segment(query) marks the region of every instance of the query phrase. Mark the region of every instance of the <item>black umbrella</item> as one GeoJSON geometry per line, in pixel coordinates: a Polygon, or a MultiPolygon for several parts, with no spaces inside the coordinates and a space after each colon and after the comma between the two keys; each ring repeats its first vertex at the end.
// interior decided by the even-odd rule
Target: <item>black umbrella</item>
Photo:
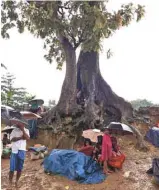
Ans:
{"type": "Polygon", "coordinates": [[[112,122],[105,128],[107,129],[113,133],[118,134],[126,135],[131,134],[132,136],[133,132],[132,129],[127,125],[122,123],[116,122],[112,122]]]}
{"type": "Polygon", "coordinates": [[[1,131],[4,133],[9,133],[9,135],[12,131],[12,130],[16,128],[17,127],[11,126],[12,127],[8,126],[6,127],[1,131]]]}

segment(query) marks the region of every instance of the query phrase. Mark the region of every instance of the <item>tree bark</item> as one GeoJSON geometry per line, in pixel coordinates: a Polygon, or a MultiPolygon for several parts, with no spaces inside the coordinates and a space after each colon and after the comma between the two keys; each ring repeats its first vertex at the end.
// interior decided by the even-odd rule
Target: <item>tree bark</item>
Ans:
{"type": "Polygon", "coordinates": [[[46,123],[52,125],[52,124],[55,118],[56,122],[57,120],[60,126],[61,124],[61,116],[63,117],[71,115],[72,113],[77,111],[78,107],[77,103],[76,102],[76,93],[77,75],[76,54],[75,50],[70,43],[66,38],[60,36],[59,39],[64,50],[66,59],[66,71],[64,81],[62,86],[61,93],[58,103],[55,107],[44,115],[44,123],[46,123]]]}
{"type": "MultiPolygon", "coordinates": [[[[113,92],[111,88],[106,82],[101,75],[99,67],[99,54],[96,52],[87,52],[81,51],[79,57],[77,65],[76,64],[76,56],[74,48],[73,48],[66,38],[61,39],[61,43],[64,49],[66,57],[66,73],[61,92],[61,95],[58,103],[56,107],[50,111],[47,115],[46,122],[52,124],[53,122],[52,118],[56,120],[56,124],[53,128],[60,131],[65,130],[69,140],[70,137],[76,140],[81,136],[82,130],[90,128],[103,128],[104,125],[108,125],[112,121],[121,121],[122,118],[132,117],[133,111],[131,104],[127,102],[122,98],[118,96],[113,92]],[[73,116],[77,110],[78,114],[80,111],[76,103],[77,99],[77,90],[81,92],[84,102],[83,113],[73,117],[73,116]]],[[[137,134],[138,146],[144,147],[144,145],[141,134],[135,131],[136,136],[137,134]]]]}
{"type": "MultiPolygon", "coordinates": [[[[96,52],[85,52],[81,51],[77,65],[78,72],[77,73],[77,78],[78,76],[77,83],[77,89],[81,90],[81,91],[83,95],[86,100],[87,105],[92,104],[98,105],[102,105],[104,110],[108,115],[112,116],[113,120],[117,121],[121,121],[121,117],[127,118],[128,117],[132,117],[133,110],[131,104],[127,102],[122,98],[118,96],[113,92],[111,88],[103,78],[100,72],[99,65],[99,54],[96,52]]],[[[93,107],[95,110],[97,106],[94,106],[91,108],[94,113],[93,107]]]]}
{"type": "MultiPolygon", "coordinates": [[[[77,65],[77,87],[81,92],[84,98],[86,103],[85,107],[85,114],[90,127],[96,127],[98,122],[98,126],[102,128],[104,125],[108,125],[111,121],[121,122],[122,118],[124,120],[128,118],[133,116],[133,109],[130,103],[127,102],[122,98],[113,92],[111,88],[103,78],[100,72],[99,65],[99,54],[96,52],[85,52],[81,51],[77,65]]],[[[136,128],[131,126],[132,129],[137,139],[137,146],[138,148],[143,150],[147,150],[147,147],[145,145],[143,138],[141,134],[136,128]]]]}
{"type": "Polygon", "coordinates": [[[64,112],[67,115],[71,113],[76,106],[77,108],[76,101],[76,93],[77,75],[76,57],[76,53],[75,50],[66,38],[62,38],[61,41],[62,46],[63,44],[64,53],[65,51],[66,63],[66,72],[64,81],[62,87],[60,98],[58,103],[57,106],[60,110],[60,112],[64,112]]]}

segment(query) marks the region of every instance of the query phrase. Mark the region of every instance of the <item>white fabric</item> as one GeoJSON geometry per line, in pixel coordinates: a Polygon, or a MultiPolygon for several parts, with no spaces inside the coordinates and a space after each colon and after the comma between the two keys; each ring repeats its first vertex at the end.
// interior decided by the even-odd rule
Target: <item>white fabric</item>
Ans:
{"type": "MultiPolygon", "coordinates": [[[[12,153],[16,153],[14,154],[18,153],[18,150],[22,150],[26,151],[26,140],[19,140],[15,142],[10,143],[12,144],[12,153]]],[[[14,128],[10,135],[10,140],[12,140],[12,138],[17,137],[22,137],[23,133],[19,128],[15,128],[15,130],[14,128]]],[[[30,136],[29,134],[29,130],[25,128],[24,128],[26,133],[30,136]]]]}

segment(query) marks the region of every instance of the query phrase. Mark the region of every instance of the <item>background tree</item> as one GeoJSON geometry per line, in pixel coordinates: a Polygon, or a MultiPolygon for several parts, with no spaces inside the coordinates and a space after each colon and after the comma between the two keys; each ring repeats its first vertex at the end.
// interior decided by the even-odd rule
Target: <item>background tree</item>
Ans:
{"type": "Polygon", "coordinates": [[[21,108],[23,104],[28,102],[30,100],[34,98],[36,96],[31,95],[27,93],[25,88],[17,88],[14,86],[14,82],[16,78],[12,74],[8,73],[5,74],[7,75],[2,76],[1,79],[1,98],[2,104],[10,106],[16,108],[21,108]]]}
{"type": "Polygon", "coordinates": [[[146,99],[139,99],[131,101],[131,103],[134,109],[138,110],[140,107],[147,107],[152,106],[156,106],[156,104],[154,104],[150,101],[146,99]]]}
{"type": "Polygon", "coordinates": [[[29,93],[26,93],[24,97],[24,102],[27,103],[33,99],[37,98],[36,97],[36,96],[29,93]]]}
{"type": "Polygon", "coordinates": [[[133,19],[139,21],[144,14],[144,10],[142,6],[135,6],[131,3],[127,5],[123,5],[119,11],[109,12],[106,8],[108,1],[68,1],[64,2],[60,1],[26,1],[28,3],[7,1],[2,3],[2,29],[1,33],[4,38],[9,38],[8,29],[16,26],[21,34],[26,27],[35,37],[44,39],[44,48],[49,51],[45,58],[51,63],[54,59],[57,63],[57,68],[61,70],[64,60],[66,63],[66,73],[61,92],[61,95],[57,105],[46,115],[45,120],[48,124],[52,124],[52,122],[58,121],[58,127],[53,127],[60,130],[65,128],[69,134],[77,133],[77,129],[85,127],[95,127],[99,123],[98,127],[103,126],[103,121],[107,121],[106,125],[111,118],[119,121],[125,113],[130,113],[125,116],[132,116],[132,109],[131,104],[128,103],[123,99],[117,96],[111,89],[109,85],[105,82],[100,73],[99,66],[99,53],[102,49],[102,40],[109,38],[112,34],[123,26],[128,26],[133,19]],[[77,90],[80,91],[85,102],[83,109],[79,109],[76,101],[77,97],[77,90]],[[70,116],[72,122],[67,128],[61,119],[70,116]],[[82,49],[77,64],[76,54],[76,50],[79,46],[82,49]]]}

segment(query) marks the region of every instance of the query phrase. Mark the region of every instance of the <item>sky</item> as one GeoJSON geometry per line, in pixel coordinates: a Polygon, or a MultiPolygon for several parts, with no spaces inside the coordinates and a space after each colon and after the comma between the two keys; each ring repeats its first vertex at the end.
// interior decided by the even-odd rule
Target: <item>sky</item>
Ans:
{"type": "MultiPolygon", "coordinates": [[[[159,24],[157,24],[159,19],[159,13],[158,9],[159,5],[159,1],[155,0],[133,0],[132,3],[142,4],[146,6],[146,14],[142,21],[138,23],[134,22],[130,25],[119,30],[109,39],[103,42],[104,50],[100,54],[100,67],[103,77],[112,88],[115,93],[129,101],[136,99],[147,99],[155,103],[159,103],[159,88],[157,88],[159,80],[159,51],[158,53],[159,45],[159,24]],[[106,51],[110,48],[113,53],[113,57],[110,60],[106,59],[106,51]]],[[[50,99],[58,101],[65,73],[65,65],[62,71],[56,70],[56,63],[49,64],[44,58],[45,51],[43,49],[43,41],[34,37],[34,36],[27,32],[20,34],[15,30],[11,30],[10,35],[10,39],[8,40],[1,39],[1,62],[7,66],[9,72],[16,76],[15,86],[20,87],[25,87],[29,93],[33,94],[40,98],[44,99],[46,105],[50,99]]],[[[108,9],[115,10],[119,8],[122,4],[132,2],[129,0],[109,0],[108,9]]],[[[2,76],[6,71],[2,70],[2,76]]]]}

